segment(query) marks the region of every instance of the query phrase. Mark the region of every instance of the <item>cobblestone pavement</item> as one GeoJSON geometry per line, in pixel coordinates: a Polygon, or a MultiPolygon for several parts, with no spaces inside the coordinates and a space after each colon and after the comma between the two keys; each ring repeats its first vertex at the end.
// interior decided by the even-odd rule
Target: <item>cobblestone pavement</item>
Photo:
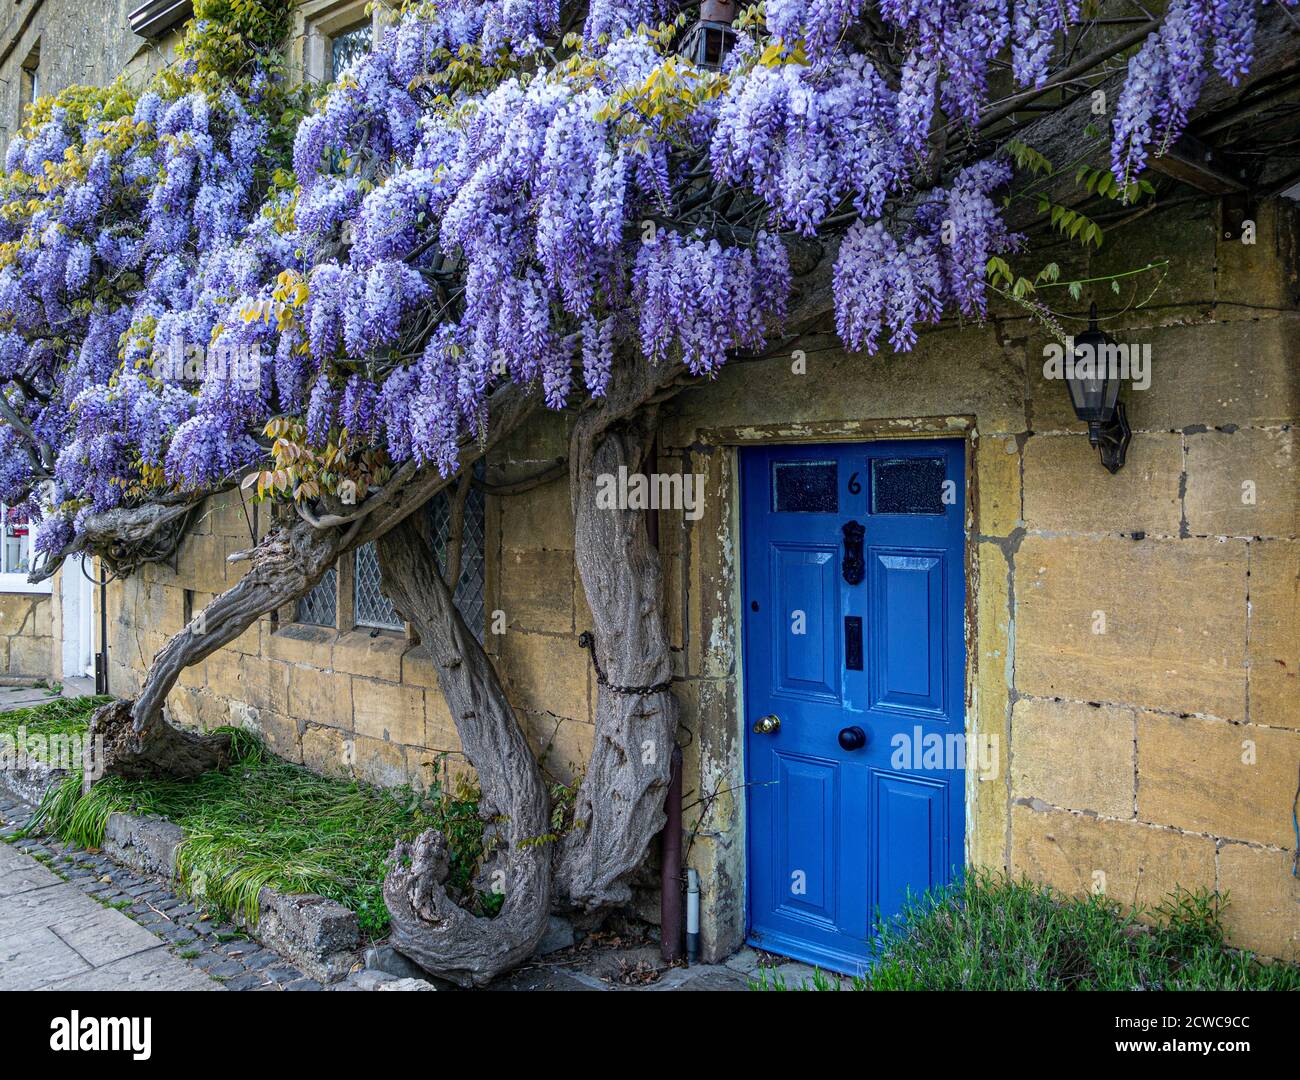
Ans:
{"type": "Polygon", "coordinates": [[[0,870],[0,990],[31,989],[318,990],[321,986],[280,955],[248,937],[232,924],[209,919],[157,879],[139,875],[99,854],[88,852],[48,837],[12,839],[31,810],[26,805],[0,795],[0,841],[0,870]]]}

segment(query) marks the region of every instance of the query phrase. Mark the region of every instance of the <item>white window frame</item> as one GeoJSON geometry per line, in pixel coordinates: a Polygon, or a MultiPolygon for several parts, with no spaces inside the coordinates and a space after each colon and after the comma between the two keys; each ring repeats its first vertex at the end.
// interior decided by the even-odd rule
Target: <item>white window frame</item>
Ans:
{"type": "MultiPolygon", "coordinates": [[[[6,533],[3,537],[3,548],[0,548],[0,593],[48,594],[52,592],[52,580],[48,577],[42,581],[34,584],[28,581],[28,573],[22,572],[8,571],[7,564],[8,537],[6,533]]],[[[34,546],[35,524],[29,522],[27,534],[23,541],[27,553],[28,567],[32,566],[35,556],[34,546]]],[[[0,522],[7,524],[8,505],[0,503],[0,522]]]]}
{"type": "Polygon", "coordinates": [[[19,69],[19,107],[20,113],[19,122],[21,123],[26,106],[33,104],[41,95],[40,39],[38,37],[19,69]]]}

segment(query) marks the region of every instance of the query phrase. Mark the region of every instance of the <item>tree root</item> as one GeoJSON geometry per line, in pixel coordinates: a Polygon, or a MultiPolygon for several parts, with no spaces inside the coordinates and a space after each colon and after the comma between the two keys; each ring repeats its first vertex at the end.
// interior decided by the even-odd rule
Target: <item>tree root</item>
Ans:
{"type": "Polygon", "coordinates": [[[134,723],[131,700],[119,700],[101,707],[91,718],[89,732],[92,743],[96,736],[103,736],[104,773],[131,779],[142,779],[162,774],[181,779],[191,779],[211,770],[223,768],[230,762],[231,740],[229,735],[220,733],[205,734],[182,731],[161,720],[147,728],[137,730],[134,723]]]}
{"type": "MultiPolygon", "coordinates": [[[[549,913],[549,890],[523,892],[519,883],[508,893],[507,905],[496,918],[490,919],[472,915],[449,898],[445,886],[451,868],[447,839],[435,830],[425,830],[410,843],[398,842],[391,857],[395,865],[384,881],[383,895],[390,914],[393,946],[432,974],[466,986],[486,986],[495,976],[518,966],[532,955],[544,931],[549,913]]],[[[542,847],[542,861],[550,858],[542,847]]]]}

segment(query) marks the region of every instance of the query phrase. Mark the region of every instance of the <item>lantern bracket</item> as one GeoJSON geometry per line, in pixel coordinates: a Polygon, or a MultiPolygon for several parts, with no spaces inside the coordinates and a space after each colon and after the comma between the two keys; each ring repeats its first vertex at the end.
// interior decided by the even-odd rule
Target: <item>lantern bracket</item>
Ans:
{"type": "Polygon", "coordinates": [[[1089,439],[1091,444],[1098,449],[1103,466],[1113,475],[1125,464],[1127,450],[1131,441],[1131,430],[1127,420],[1123,402],[1116,401],[1114,417],[1106,423],[1089,424],[1089,439]]]}

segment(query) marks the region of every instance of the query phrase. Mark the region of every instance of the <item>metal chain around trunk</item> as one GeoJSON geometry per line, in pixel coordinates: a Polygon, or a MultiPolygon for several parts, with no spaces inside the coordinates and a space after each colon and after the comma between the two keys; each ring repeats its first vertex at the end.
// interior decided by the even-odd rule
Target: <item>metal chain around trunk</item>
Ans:
{"type": "Polygon", "coordinates": [[[591,631],[583,631],[578,638],[578,645],[588,651],[595,671],[598,683],[613,693],[637,696],[646,696],[669,691],[671,687],[671,679],[660,683],[644,686],[623,686],[609,683],[597,659],[594,636],[591,631]]]}

